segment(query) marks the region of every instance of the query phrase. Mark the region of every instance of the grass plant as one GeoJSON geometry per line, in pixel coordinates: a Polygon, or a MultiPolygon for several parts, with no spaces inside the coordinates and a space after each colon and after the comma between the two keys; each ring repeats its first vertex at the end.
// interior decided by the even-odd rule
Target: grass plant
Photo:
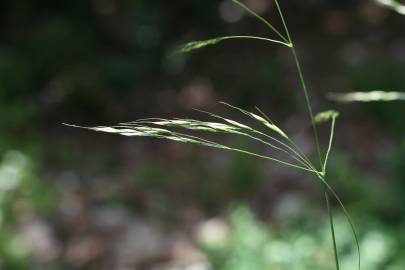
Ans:
{"type": "Polygon", "coordinates": [[[339,254],[336,241],[334,223],[330,202],[331,196],[337,201],[347,219],[353,234],[358,253],[358,269],[360,269],[360,251],[357,234],[349,214],[340,198],[328,182],[327,177],[328,162],[333,143],[336,120],[339,113],[332,110],[315,114],[312,107],[310,93],[306,83],[295,45],[291,37],[285,18],[278,0],[274,0],[283,27],[283,31],[278,30],[273,24],[237,0],[230,0],[242,9],[259,20],[272,32],[275,38],[252,36],[223,36],[200,41],[193,41],[180,47],[177,53],[186,53],[227,41],[238,39],[250,39],[267,42],[280,46],[285,46],[292,54],[305,99],[310,123],[312,128],[317,157],[317,161],[313,162],[280,126],[271,120],[263,111],[258,108],[253,112],[222,102],[220,104],[238,112],[261,125],[263,129],[254,128],[250,124],[237,121],[210,112],[200,111],[202,113],[211,117],[213,121],[204,121],[192,119],[182,119],[148,118],[126,123],[121,123],[111,126],[82,127],[74,125],[68,126],[84,128],[95,131],[118,134],[130,137],[134,136],[149,137],[205,146],[244,154],[272,161],[291,168],[301,170],[312,174],[324,186],[326,207],[328,212],[335,264],[336,269],[340,270],[339,259],[339,254]],[[245,137],[269,147],[283,155],[283,159],[275,155],[265,155],[242,148],[222,144],[189,132],[196,131],[203,133],[220,133],[235,136],[245,137]],[[330,123],[330,132],[328,144],[324,154],[319,141],[317,124],[330,123]]]}

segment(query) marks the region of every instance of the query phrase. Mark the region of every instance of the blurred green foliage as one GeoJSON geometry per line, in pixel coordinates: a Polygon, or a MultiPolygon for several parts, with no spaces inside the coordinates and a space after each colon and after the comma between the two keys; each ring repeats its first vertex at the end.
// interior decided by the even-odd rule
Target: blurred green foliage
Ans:
{"type": "Polygon", "coordinates": [[[56,197],[54,191],[39,179],[36,174],[36,166],[30,158],[21,152],[15,151],[10,151],[3,154],[0,164],[0,263],[0,269],[29,269],[30,265],[30,250],[20,235],[19,226],[23,223],[25,219],[29,219],[36,215],[43,215],[49,212],[54,207],[56,197]]]}
{"type": "MultiPolygon", "coordinates": [[[[272,269],[276,270],[289,269],[295,270],[304,269],[333,269],[333,254],[330,248],[331,242],[328,224],[324,222],[306,226],[304,222],[299,226],[291,227],[275,228],[257,220],[249,209],[243,207],[238,207],[230,212],[228,236],[216,242],[213,237],[210,242],[201,243],[212,261],[214,269],[250,270],[261,269],[272,269]]],[[[397,237],[396,232],[372,223],[363,223],[362,228],[365,233],[361,235],[360,245],[363,252],[362,267],[372,270],[382,269],[397,270],[402,269],[404,261],[403,236],[397,237]]],[[[341,265],[343,269],[350,269],[355,265],[356,253],[350,231],[343,216],[335,216],[337,235],[341,252],[341,265]]]]}

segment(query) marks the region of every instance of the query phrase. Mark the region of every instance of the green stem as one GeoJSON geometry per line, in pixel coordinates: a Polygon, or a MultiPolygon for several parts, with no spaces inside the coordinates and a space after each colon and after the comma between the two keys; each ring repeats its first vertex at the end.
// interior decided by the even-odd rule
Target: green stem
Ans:
{"type": "Polygon", "coordinates": [[[289,43],[273,39],[266,38],[253,36],[227,36],[225,37],[220,37],[216,39],[220,39],[222,40],[239,39],[252,39],[266,41],[270,42],[275,43],[281,44],[291,48],[292,45],[289,43]]]}
{"type": "Polygon", "coordinates": [[[330,137],[328,146],[324,161],[324,162],[323,166],[322,171],[325,175],[326,173],[327,168],[326,168],[328,160],[332,145],[333,141],[333,138],[335,126],[335,121],[337,120],[333,116],[331,126],[330,137]]]}
{"type": "MultiPolygon", "coordinates": [[[[312,127],[315,141],[316,149],[320,164],[322,170],[325,167],[323,163],[322,158],[320,146],[316,124],[314,118],[313,110],[311,104],[309,92],[305,81],[300,62],[299,61],[296,50],[289,31],[278,1],[279,0],[274,0],[279,13],[285,30],[287,35],[288,40],[291,45],[291,49],[294,59],[295,64],[299,75],[300,81],[304,94],[306,102],[307,108],[311,122],[312,127]]],[[[339,270],[339,261],[336,243],[336,239],[335,235],[333,218],[332,215],[332,211],[330,207],[329,197],[325,189],[325,198],[328,212],[332,238],[333,242],[333,248],[336,266],[336,270],[339,270]]]]}
{"type": "Polygon", "coordinates": [[[238,5],[243,9],[248,12],[255,17],[261,21],[266,25],[275,33],[284,41],[287,43],[288,43],[288,41],[273,25],[265,19],[252,10],[242,3],[237,0],[232,0],[234,3],[238,5]]]}
{"type": "Polygon", "coordinates": [[[336,268],[338,270],[340,269],[339,264],[338,254],[336,240],[334,225],[333,219],[332,210],[330,206],[330,200],[325,186],[325,197],[329,219],[331,233],[333,245],[336,268]]]}
{"type": "MultiPolygon", "coordinates": [[[[295,168],[314,173],[318,175],[319,175],[319,172],[312,169],[311,167],[306,167],[308,166],[303,167],[298,165],[275,158],[258,154],[245,150],[237,148],[235,148],[227,146],[217,143],[198,137],[191,135],[178,132],[172,132],[172,135],[178,137],[178,138],[182,138],[184,137],[193,139],[201,143],[201,144],[215,148],[223,149],[231,151],[237,152],[256,157],[264,159],[273,161],[281,164],[295,168]]],[[[168,138],[165,136],[156,136],[157,138],[166,139],[168,138]]]]}
{"type": "Polygon", "coordinates": [[[290,148],[292,152],[291,153],[287,150],[283,148],[278,147],[266,141],[259,138],[246,133],[241,133],[241,135],[246,136],[254,140],[258,141],[262,143],[278,150],[290,156],[297,161],[302,165],[307,168],[316,171],[316,169],[309,163],[299,154],[293,149],[289,147],[289,150],[290,148]]]}
{"type": "Polygon", "coordinates": [[[304,78],[300,62],[299,62],[297,54],[294,46],[293,44],[291,48],[293,55],[294,59],[299,76],[301,84],[304,94],[306,102],[307,108],[310,118],[314,136],[316,148],[317,153],[321,167],[323,167],[322,155],[321,154],[319,139],[315,121],[314,119],[314,115],[313,110],[311,105],[309,92],[304,78]]]}
{"type": "MultiPolygon", "coordinates": [[[[292,147],[285,143],[265,133],[255,130],[253,132],[263,136],[272,140],[278,143],[283,146],[287,149],[291,151],[292,156],[296,156],[300,158],[305,164],[315,171],[317,171],[314,167],[310,161],[305,155],[306,154],[302,153],[300,154],[298,149],[296,150],[292,147]]],[[[288,139],[289,142],[292,142],[292,140],[288,139]]],[[[295,148],[294,144],[293,145],[295,148]]]]}
{"type": "Polygon", "coordinates": [[[306,84],[300,63],[296,52],[295,45],[294,45],[289,31],[280,6],[277,0],[275,0],[275,3],[281,18],[285,31],[287,35],[288,41],[291,45],[291,49],[294,59],[295,64],[299,75],[301,86],[302,86],[306,102],[307,109],[309,114],[314,135],[316,148],[320,163],[322,169],[322,158],[321,154],[320,147],[316,125],[314,120],[314,116],[310,100],[310,97],[308,89],[306,85],[306,84]]]}

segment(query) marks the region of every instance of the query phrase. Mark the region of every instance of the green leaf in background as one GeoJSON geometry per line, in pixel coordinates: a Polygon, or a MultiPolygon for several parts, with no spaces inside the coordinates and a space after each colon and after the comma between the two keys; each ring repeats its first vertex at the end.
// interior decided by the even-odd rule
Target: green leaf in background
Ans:
{"type": "Polygon", "coordinates": [[[398,2],[399,1],[393,0],[375,0],[377,3],[381,5],[391,9],[402,15],[405,15],[405,5],[398,2]]]}
{"type": "Polygon", "coordinates": [[[335,101],[344,103],[357,102],[362,102],[385,101],[405,101],[405,92],[390,92],[378,90],[367,92],[359,92],[337,93],[329,93],[328,96],[329,99],[335,101]]]}

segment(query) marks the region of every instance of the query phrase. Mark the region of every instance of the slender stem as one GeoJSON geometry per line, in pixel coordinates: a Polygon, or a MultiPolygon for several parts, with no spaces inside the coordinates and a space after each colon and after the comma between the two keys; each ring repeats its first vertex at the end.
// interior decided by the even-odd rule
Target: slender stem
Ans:
{"type": "MultiPolygon", "coordinates": [[[[306,156],[297,144],[292,140],[288,137],[286,138],[288,142],[295,150],[293,149],[288,145],[281,142],[280,143],[284,145],[289,149],[290,149],[296,154],[309,166],[313,169],[316,170],[309,159],[306,156]]],[[[256,107],[256,110],[260,112],[265,119],[272,124],[274,124],[272,121],[260,108],[256,107]]]]}
{"type": "Polygon", "coordinates": [[[313,170],[315,173],[316,171],[317,170],[300,155],[294,150],[287,146],[290,150],[291,149],[292,153],[288,152],[286,149],[278,147],[272,144],[257,137],[250,135],[246,133],[241,133],[241,135],[246,136],[254,140],[256,140],[264,144],[274,148],[283,152],[290,156],[297,161],[303,166],[313,170]]]}
{"type": "Polygon", "coordinates": [[[310,100],[310,97],[308,89],[305,81],[300,62],[299,62],[297,54],[289,31],[280,6],[277,0],[275,0],[275,3],[281,18],[288,40],[291,45],[291,49],[299,76],[301,85],[302,86],[306,102],[307,108],[310,118],[313,131],[315,140],[315,143],[319,160],[322,168],[322,158],[321,154],[319,141],[318,134],[316,126],[314,119],[314,116],[310,100]]]}
{"type": "Polygon", "coordinates": [[[281,44],[291,48],[292,45],[290,43],[281,41],[278,40],[261,37],[251,36],[227,36],[225,37],[221,37],[217,39],[221,39],[223,40],[238,39],[253,39],[267,41],[269,42],[281,44]]]}
{"type": "Polygon", "coordinates": [[[226,147],[228,148],[223,148],[232,151],[238,152],[257,157],[264,159],[271,160],[276,162],[282,164],[309,172],[316,173],[316,171],[314,171],[311,169],[304,167],[299,166],[294,164],[276,159],[271,157],[265,156],[251,152],[245,150],[234,148],[226,147]]]}
{"type": "MultiPolygon", "coordinates": [[[[317,154],[318,156],[321,168],[322,169],[325,167],[323,163],[317,129],[311,104],[309,92],[306,85],[300,62],[299,61],[296,50],[289,31],[278,1],[279,0],[275,0],[276,5],[279,13],[285,30],[287,35],[288,40],[291,45],[291,49],[299,76],[301,84],[304,94],[306,102],[307,108],[310,118],[314,136],[317,154]]],[[[333,248],[336,266],[336,270],[339,270],[339,261],[336,243],[336,241],[332,211],[330,207],[329,196],[325,189],[325,198],[328,212],[332,238],[333,242],[333,248]]],[[[324,184],[326,189],[328,185],[325,179],[323,179],[324,184]]]]}
{"type": "Polygon", "coordinates": [[[327,151],[326,153],[324,162],[322,170],[323,173],[326,174],[326,168],[328,160],[332,145],[333,141],[334,130],[335,126],[335,122],[336,120],[334,116],[332,119],[330,135],[330,137],[327,151]]]}
{"type": "Polygon", "coordinates": [[[273,25],[265,19],[252,10],[242,3],[237,0],[232,0],[234,3],[238,5],[243,9],[248,12],[255,17],[261,21],[266,25],[284,41],[287,43],[288,43],[288,41],[273,25]]]}
{"type": "Polygon", "coordinates": [[[311,161],[309,159],[301,149],[293,140],[289,139],[288,138],[289,143],[298,151],[309,164],[311,164],[312,168],[316,167],[314,166],[313,166],[311,161]]]}
{"type": "MultiPolygon", "coordinates": [[[[265,133],[255,129],[249,126],[245,126],[245,130],[249,133],[243,132],[239,132],[240,136],[241,135],[247,136],[266,144],[276,149],[288,154],[301,163],[301,165],[303,161],[306,165],[304,166],[309,168],[315,172],[317,171],[310,161],[303,152],[298,149],[295,151],[294,147],[297,148],[296,144],[293,143],[291,139],[288,138],[288,141],[292,143],[293,147],[287,144],[276,138],[265,133]],[[266,141],[264,141],[257,137],[250,135],[249,132],[268,138],[280,145],[280,147],[274,145],[266,141]],[[287,152],[291,150],[291,153],[287,152]],[[301,160],[297,160],[297,158],[300,159],[301,160]],[[287,148],[285,149],[281,147],[287,148]]],[[[195,110],[209,115],[216,118],[229,122],[229,120],[219,115],[204,111],[205,110],[193,109],[195,110]]],[[[224,104],[238,110],[243,112],[245,114],[249,115],[249,113],[239,108],[233,106],[226,103],[222,103],[224,104]]],[[[264,116],[271,122],[271,121],[265,114],[264,116]]]]}
{"type": "MultiPolygon", "coordinates": [[[[276,142],[282,146],[287,147],[285,148],[289,150],[293,153],[289,153],[291,154],[298,157],[310,167],[315,171],[317,171],[307,157],[302,153],[301,155],[298,151],[300,150],[295,150],[294,148],[283,142],[267,134],[257,130],[253,130],[253,132],[263,136],[272,140],[276,142]]],[[[289,141],[291,141],[290,139],[289,141]]]]}
{"type": "Polygon", "coordinates": [[[332,210],[330,206],[330,200],[325,186],[325,197],[329,219],[330,227],[332,238],[334,253],[336,268],[338,270],[340,269],[339,264],[338,254],[336,241],[334,225],[333,219],[332,210]]]}
{"type": "MultiPolygon", "coordinates": [[[[339,270],[339,261],[337,249],[336,238],[335,234],[333,218],[332,211],[330,204],[329,196],[325,186],[325,197],[329,219],[330,226],[333,245],[336,268],[338,270],[339,270]]],[[[325,176],[326,174],[326,167],[328,159],[332,144],[335,124],[335,119],[333,116],[331,126],[331,132],[330,136],[329,143],[323,166],[323,170],[322,171],[325,176]]]]}
{"type": "Polygon", "coordinates": [[[353,233],[354,238],[356,245],[358,256],[358,269],[360,270],[361,268],[361,255],[359,241],[354,224],[350,215],[348,211],[344,205],[342,201],[338,195],[325,179],[323,175],[317,174],[318,178],[320,179],[324,186],[330,193],[335,199],[337,201],[341,208],[348,222],[353,233]]]}
{"type": "Polygon", "coordinates": [[[313,110],[311,105],[309,92],[304,78],[300,62],[299,62],[295,47],[291,42],[292,46],[291,48],[295,62],[297,70],[299,74],[300,80],[303,90],[307,106],[308,111],[310,118],[314,136],[317,154],[322,168],[323,166],[322,156],[321,153],[319,139],[315,121],[314,119],[314,115],[313,110]]]}
{"type": "MultiPolygon", "coordinates": [[[[264,159],[269,160],[285,165],[295,168],[314,173],[318,175],[319,175],[319,172],[314,170],[311,168],[307,166],[303,167],[292,163],[281,160],[268,156],[266,156],[258,154],[245,150],[237,148],[235,148],[227,146],[217,143],[198,137],[191,135],[178,132],[172,132],[172,135],[176,137],[180,138],[184,137],[193,139],[203,144],[203,145],[210,146],[210,147],[223,149],[236,152],[242,153],[264,159]]],[[[167,136],[155,136],[156,138],[167,139],[167,136]]]]}

